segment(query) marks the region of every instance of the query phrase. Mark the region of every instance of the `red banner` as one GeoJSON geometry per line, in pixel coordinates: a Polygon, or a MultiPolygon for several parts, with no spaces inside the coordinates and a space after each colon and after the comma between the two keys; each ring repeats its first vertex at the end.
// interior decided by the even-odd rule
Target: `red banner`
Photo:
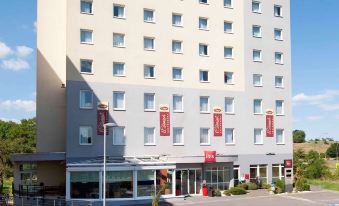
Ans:
{"type": "Polygon", "coordinates": [[[213,112],[214,129],[214,136],[218,137],[223,136],[222,121],[222,109],[219,107],[214,107],[213,110],[214,114],[213,112]]]}
{"type": "Polygon", "coordinates": [[[271,110],[267,110],[266,113],[266,137],[274,137],[274,112],[271,110]]]}
{"type": "MultiPolygon", "coordinates": [[[[104,135],[104,124],[108,123],[109,110],[108,109],[108,102],[102,102],[104,103],[99,103],[97,109],[97,135],[104,135]]],[[[106,132],[106,135],[108,135],[108,129],[106,132]]]]}
{"type": "Polygon", "coordinates": [[[293,168],[293,160],[284,160],[284,167],[287,168],[293,168]]]}
{"type": "Polygon", "coordinates": [[[160,105],[160,136],[170,136],[170,114],[169,105],[160,105]]]}
{"type": "Polygon", "coordinates": [[[205,151],[205,163],[215,163],[216,161],[216,151],[205,151]]]}

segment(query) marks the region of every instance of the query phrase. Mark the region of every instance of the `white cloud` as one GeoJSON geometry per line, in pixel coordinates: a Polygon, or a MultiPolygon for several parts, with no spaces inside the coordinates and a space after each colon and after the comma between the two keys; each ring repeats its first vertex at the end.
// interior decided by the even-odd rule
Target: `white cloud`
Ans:
{"type": "Polygon", "coordinates": [[[0,43],[0,59],[3,58],[4,58],[13,53],[12,49],[8,47],[5,43],[1,42],[0,43]]]}
{"type": "Polygon", "coordinates": [[[312,121],[317,121],[323,119],[323,116],[309,116],[308,115],[307,120],[312,121]]]}
{"type": "Polygon", "coordinates": [[[0,101],[0,109],[9,110],[21,110],[27,112],[34,112],[36,109],[36,105],[35,101],[29,100],[22,100],[18,99],[20,100],[10,100],[0,101]]]}
{"type": "Polygon", "coordinates": [[[320,105],[319,106],[319,107],[326,111],[335,111],[339,110],[339,104],[322,104],[320,105]]]}
{"type": "Polygon", "coordinates": [[[321,94],[315,95],[307,95],[303,93],[298,94],[293,97],[293,103],[296,104],[302,103],[313,104],[320,104],[324,102],[332,99],[337,96],[339,96],[339,90],[328,90],[321,94]]]}
{"type": "Polygon", "coordinates": [[[37,30],[37,21],[34,21],[33,25],[34,27],[34,32],[38,31],[37,30]]]}
{"type": "Polygon", "coordinates": [[[25,46],[17,46],[16,49],[16,55],[19,57],[27,57],[33,53],[33,49],[29,47],[25,46]]]}
{"type": "Polygon", "coordinates": [[[0,117],[0,120],[6,122],[11,122],[20,123],[21,121],[17,119],[11,118],[13,119],[5,118],[0,117]]]}
{"type": "Polygon", "coordinates": [[[30,66],[28,62],[27,61],[20,58],[14,58],[10,59],[1,61],[0,68],[7,70],[18,71],[22,70],[29,69],[30,66]]]}

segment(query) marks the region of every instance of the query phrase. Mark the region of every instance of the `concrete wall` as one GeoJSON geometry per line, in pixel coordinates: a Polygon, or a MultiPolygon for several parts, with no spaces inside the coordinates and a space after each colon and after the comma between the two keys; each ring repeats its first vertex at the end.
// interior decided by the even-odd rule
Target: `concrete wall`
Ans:
{"type": "Polygon", "coordinates": [[[44,183],[45,186],[61,186],[65,187],[66,183],[66,179],[65,177],[66,171],[65,162],[51,161],[49,162],[39,162],[37,166],[37,170],[38,182],[40,183],[44,183]]]}

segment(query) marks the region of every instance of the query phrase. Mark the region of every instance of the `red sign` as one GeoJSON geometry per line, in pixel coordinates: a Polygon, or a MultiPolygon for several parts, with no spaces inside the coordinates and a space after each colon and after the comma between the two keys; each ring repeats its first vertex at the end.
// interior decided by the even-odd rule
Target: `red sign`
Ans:
{"type": "Polygon", "coordinates": [[[284,160],[284,167],[287,168],[292,168],[293,166],[293,160],[284,160]]]}
{"type": "MultiPolygon", "coordinates": [[[[97,135],[104,135],[104,124],[108,123],[108,117],[109,113],[108,106],[108,102],[102,102],[104,103],[99,103],[97,107],[97,135]]],[[[108,129],[106,132],[107,136],[108,134],[108,129]]]]}
{"type": "Polygon", "coordinates": [[[170,116],[169,105],[160,105],[160,136],[170,136],[170,116]]]}
{"type": "Polygon", "coordinates": [[[214,136],[219,137],[223,135],[222,122],[222,109],[219,107],[214,107],[213,109],[214,115],[213,113],[214,129],[214,136]]]}
{"type": "Polygon", "coordinates": [[[271,110],[267,110],[266,113],[266,137],[274,137],[274,112],[271,110]]]}
{"type": "Polygon", "coordinates": [[[205,151],[205,163],[215,163],[216,161],[216,151],[205,151]]]}
{"type": "Polygon", "coordinates": [[[244,179],[246,180],[250,180],[250,174],[244,174],[244,179]]]}

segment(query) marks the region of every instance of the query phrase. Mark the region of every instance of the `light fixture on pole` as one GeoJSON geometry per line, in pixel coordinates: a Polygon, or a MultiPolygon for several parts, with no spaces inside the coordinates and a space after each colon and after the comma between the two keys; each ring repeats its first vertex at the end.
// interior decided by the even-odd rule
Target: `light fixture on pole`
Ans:
{"type": "Polygon", "coordinates": [[[114,123],[107,123],[103,125],[104,127],[104,150],[103,167],[103,206],[106,206],[106,131],[107,133],[106,128],[109,127],[115,127],[118,125],[114,123]]]}

